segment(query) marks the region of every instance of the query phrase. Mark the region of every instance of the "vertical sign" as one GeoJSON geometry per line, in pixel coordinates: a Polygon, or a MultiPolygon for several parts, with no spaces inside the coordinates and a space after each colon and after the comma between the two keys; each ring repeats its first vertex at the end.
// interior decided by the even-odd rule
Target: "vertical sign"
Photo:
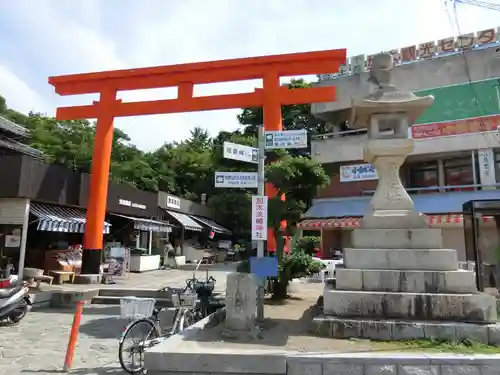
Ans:
{"type": "Polygon", "coordinates": [[[267,228],[268,206],[268,200],[266,196],[253,195],[252,198],[252,240],[267,240],[267,228]]]}
{"type": "Polygon", "coordinates": [[[493,149],[479,149],[478,152],[478,159],[480,178],[480,183],[483,185],[492,185],[496,184],[496,177],[495,168],[494,153],[493,149]]]}

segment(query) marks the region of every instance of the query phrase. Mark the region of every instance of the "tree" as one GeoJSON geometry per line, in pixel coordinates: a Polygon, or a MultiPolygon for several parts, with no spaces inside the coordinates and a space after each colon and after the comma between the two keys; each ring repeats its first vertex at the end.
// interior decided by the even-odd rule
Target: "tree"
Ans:
{"type": "Polygon", "coordinates": [[[283,254],[283,235],[294,235],[296,224],[300,219],[302,214],[309,208],[318,188],[325,186],[329,183],[329,178],[320,164],[306,157],[286,155],[275,162],[266,166],[266,180],[272,183],[278,191],[277,197],[270,199],[268,203],[268,225],[273,231],[277,244],[276,254],[279,264],[279,277],[274,281],[273,295],[276,299],[286,297],[288,283],[298,272],[310,273],[318,267],[305,252],[298,251],[289,255],[283,254]],[[283,220],[287,220],[287,232],[283,233],[281,226],[283,220]],[[287,199],[283,200],[279,197],[285,192],[287,199]]]}

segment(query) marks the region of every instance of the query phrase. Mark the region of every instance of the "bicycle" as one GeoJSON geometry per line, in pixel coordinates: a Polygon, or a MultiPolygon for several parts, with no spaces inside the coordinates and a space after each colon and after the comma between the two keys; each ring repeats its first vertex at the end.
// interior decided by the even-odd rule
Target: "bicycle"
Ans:
{"type": "Polygon", "coordinates": [[[182,292],[177,291],[171,288],[162,288],[166,291],[172,291],[172,299],[175,309],[172,328],[167,332],[163,334],[160,325],[159,313],[165,308],[153,308],[152,313],[130,323],[125,327],[119,342],[119,362],[124,371],[130,374],[137,374],[144,373],[144,352],[148,349],[160,343],[167,338],[180,332],[185,328],[195,323],[196,319],[195,311],[197,302],[197,295],[192,293],[184,293],[188,290],[187,286],[182,292]],[[128,349],[125,346],[126,341],[136,330],[140,336],[138,341],[133,340],[132,346],[128,349]],[[131,365],[125,364],[126,354],[131,358],[131,365]],[[135,355],[139,355],[136,361],[135,355]]]}
{"type": "Polygon", "coordinates": [[[169,287],[162,287],[159,291],[172,292],[172,298],[175,310],[172,327],[170,331],[164,334],[161,333],[159,314],[163,309],[156,309],[155,307],[149,317],[143,317],[130,323],[125,328],[122,334],[119,345],[119,359],[121,367],[128,373],[133,374],[138,374],[144,372],[144,353],[147,349],[152,347],[173,335],[178,333],[222,307],[221,303],[212,304],[210,300],[214,289],[216,281],[214,277],[210,277],[205,281],[200,281],[193,276],[193,278],[186,280],[186,287],[181,291],[173,289],[169,287]],[[124,344],[127,337],[136,329],[142,326],[144,335],[128,350],[124,350],[124,344]],[[132,366],[130,367],[125,364],[124,353],[129,353],[132,358],[132,366]],[[136,366],[134,359],[135,354],[139,354],[139,359],[136,366]],[[199,298],[201,304],[197,304],[199,298]]]}

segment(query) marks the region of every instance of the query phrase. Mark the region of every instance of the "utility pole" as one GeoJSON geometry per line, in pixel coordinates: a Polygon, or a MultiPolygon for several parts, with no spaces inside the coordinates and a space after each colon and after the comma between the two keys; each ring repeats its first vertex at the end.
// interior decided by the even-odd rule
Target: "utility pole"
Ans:
{"type": "MultiPolygon", "coordinates": [[[[260,125],[258,128],[258,142],[259,156],[257,177],[258,179],[258,196],[265,196],[265,134],[264,125],[260,125]]],[[[259,283],[257,293],[257,321],[264,321],[264,287],[266,280],[264,277],[259,283]]],[[[264,257],[265,240],[257,240],[257,257],[260,258],[264,257]]]]}

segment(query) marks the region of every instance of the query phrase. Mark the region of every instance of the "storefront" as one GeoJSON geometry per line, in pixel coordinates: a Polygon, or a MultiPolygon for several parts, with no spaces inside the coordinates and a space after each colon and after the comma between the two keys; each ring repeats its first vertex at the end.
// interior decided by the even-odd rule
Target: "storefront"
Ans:
{"type": "MultiPolygon", "coordinates": [[[[71,257],[72,263],[72,268],[79,266],[78,260],[81,264],[81,251],[79,259],[72,249],[78,247],[83,241],[83,235],[85,227],[85,209],[78,208],[78,195],[80,184],[80,173],[72,171],[62,167],[48,164],[26,155],[6,155],[0,161],[0,176],[3,182],[0,186],[0,225],[2,225],[1,238],[3,263],[8,261],[14,264],[17,271],[22,275],[24,266],[48,270],[56,270],[71,257]]],[[[109,232],[110,224],[105,223],[105,232],[109,232]]],[[[0,264],[0,268],[4,268],[6,264],[0,264]]]]}
{"type": "MultiPolygon", "coordinates": [[[[139,190],[129,185],[110,182],[108,186],[107,207],[107,220],[113,225],[107,240],[114,244],[118,243],[125,247],[130,248],[132,252],[130,270],[139,272],[149,270],[158,269],[160,265],[160,258],[163,253],[163,247],[168,240],[174,226],[167,221],[158,220],[157,194],[139,190]]],[[[79,204],[83,206],[87,205],[90,175],[82,173],[79,204]]]]}
{"type": "Polygon", "coordinates": [[[157,196],[161,219],[169,220],[178,224],[178,228],[174,229],[172,240],[172,244],[180,255],[185,256],[185,261],[190,262],[200,260],[203,252],[217,249],[217,241],[231,235],[231,231],[214,222],[211,218],[212,214],[209,208],[205,205],[194,202],[163,192],[159,192],[157,196]]]}

